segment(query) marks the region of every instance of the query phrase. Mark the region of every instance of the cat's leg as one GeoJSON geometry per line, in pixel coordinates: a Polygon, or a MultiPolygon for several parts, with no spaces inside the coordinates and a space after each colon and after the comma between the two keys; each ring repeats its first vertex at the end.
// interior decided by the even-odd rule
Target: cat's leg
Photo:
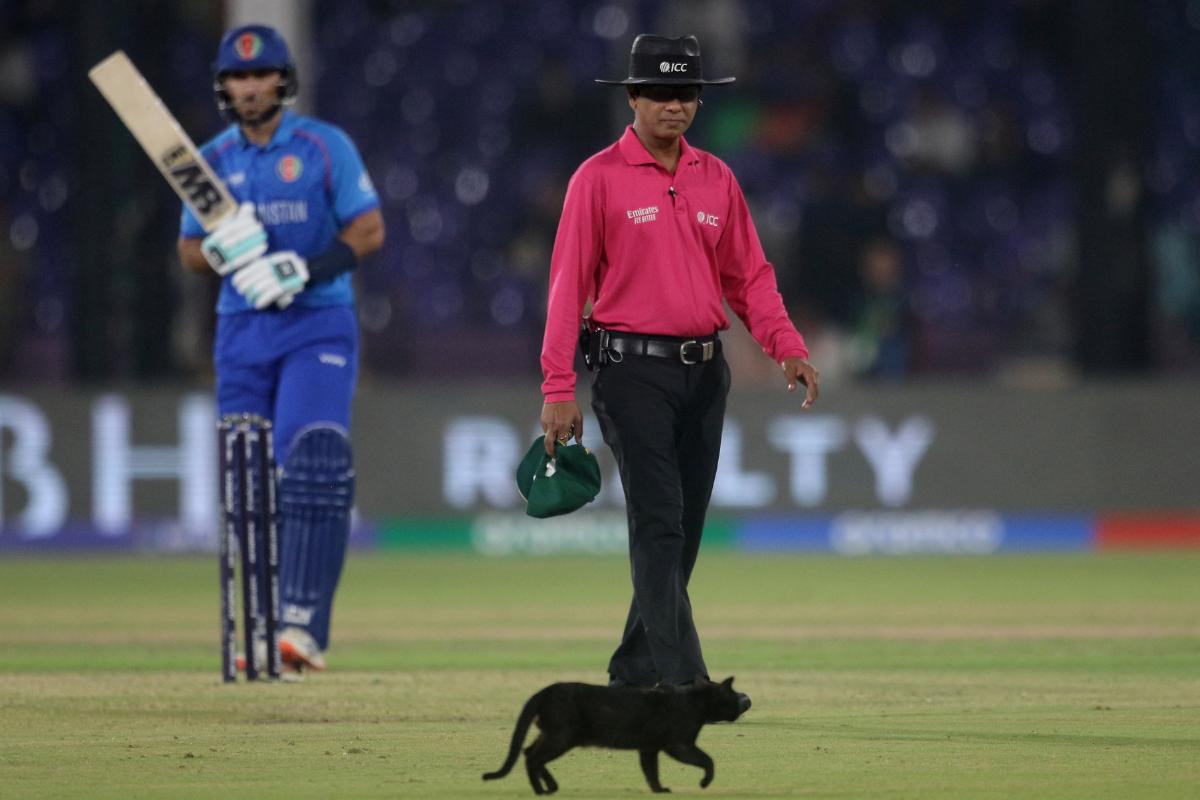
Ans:
{"type": "Polygon", "coordinates": [[[535,794],[540,795],[546,793],[540,781],[545,768],[539,758],[539,752],[544,741],[544,736],[540,734],[524,751],[526,768],[528,777],[535,794]]]}
{"type": "Polygon", "coordinates": [[[658,749],[643,749],[639,751],[641,768],[649,785],[653,792],[660,793],[670,792],[670,789],[661,785],[659,780],[658,763],[658,749]]]}
{"type": "Polygon", "coordinates": [[[557,782],[543,763],[541,770],[541,777],[546,787],[546,794],[552,794],[556,792],[558,788],[557,782]]]}
{"type": "Polygon", "coordinates": [[[525,750],[527,771],[536,794],[551,794],[557,791],[558,785],[556,781],[545,765],[549,762],[561,756],[574,746],[572,742],[546,735],[545,731],[525,750]]]}
{"type": "Polygon", "coordinates": [[[705,788],[712,782],[714,775],[714,763],[710,756],[693,743],[686,744],[674,744],[664,749],[666,753],[680,762],[702,768],[705,774],[700,783],[700,788],[705,788]]]}

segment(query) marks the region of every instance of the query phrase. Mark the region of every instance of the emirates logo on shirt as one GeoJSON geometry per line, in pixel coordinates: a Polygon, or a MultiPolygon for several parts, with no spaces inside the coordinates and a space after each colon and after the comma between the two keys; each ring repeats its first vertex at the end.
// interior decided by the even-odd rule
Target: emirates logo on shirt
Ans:
{"type": "Polygon", "coordinates": [[[656,205],[647,207],[626,210],[627,219],[631,219],[635,225],[653,221],[656,220],[659,209],[656,205]]]}

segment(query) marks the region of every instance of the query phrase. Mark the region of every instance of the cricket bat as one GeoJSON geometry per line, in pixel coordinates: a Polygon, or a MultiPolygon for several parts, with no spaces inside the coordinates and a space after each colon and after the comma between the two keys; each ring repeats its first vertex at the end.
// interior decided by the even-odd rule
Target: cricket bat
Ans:
{"type": "Polygon", "coordinates": [[[181,199],[195,215],[205,230],[211,232],[221,221],[236,211],[237,203],[224,184],[204,159],[199,150],[123,51],[117,51],[93,67],[87,74],[181,199]]]}

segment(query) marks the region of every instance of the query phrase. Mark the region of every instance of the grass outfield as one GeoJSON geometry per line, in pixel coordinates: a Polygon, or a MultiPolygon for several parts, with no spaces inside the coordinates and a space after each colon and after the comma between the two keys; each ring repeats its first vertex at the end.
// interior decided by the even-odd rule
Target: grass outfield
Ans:
{"type": "MultiPolygon", "coordinates": [[[[330,671],[299,684],[221,685],[218,674],[216,558],[93,558],[6,558],[0,562],[0,797],[330,797],[497,798],[533,795],[521,766],[503,781],[483,783],[479,774],[500,765],[517,711],[529,693],[556,679],[600,681],[627,604],[628,569],[623,559],[494,560],[447,556],[351,557],[337,608],[330,671]]],[[[752,557],[702,554],[691,590],[713,677],[735,674],[756,705],[739,723],[706,728],[699,742],[717,762],[714,784],[700,791],[700,771],[662,757],[662,780],[677,794],[708,797],[901,798],[1191,798],[1200,782],[1200,553],[946,558],[752,557]]],[[[634,753],[576,749],[551,765],[564,797],[617,798],[649,796],[634,753]]]]}

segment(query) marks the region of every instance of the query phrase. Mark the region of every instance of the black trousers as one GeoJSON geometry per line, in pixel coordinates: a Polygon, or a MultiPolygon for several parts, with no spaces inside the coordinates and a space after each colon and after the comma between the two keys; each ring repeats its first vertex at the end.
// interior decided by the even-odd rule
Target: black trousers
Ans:
{"type": "Polygon", "coordinates": [[[717,467],[730,375],[725,359],[718,353],[711,361],[690,365],[666,358],[629,355],[596,371],[593,382],[593,407],[605,440],[615,455],[626,499],[633,597],[621,642],[607,667],[610,675],[634,684],[681,683],[707,676],[687,588],[699,551],[704,522],[717,467]]]}

